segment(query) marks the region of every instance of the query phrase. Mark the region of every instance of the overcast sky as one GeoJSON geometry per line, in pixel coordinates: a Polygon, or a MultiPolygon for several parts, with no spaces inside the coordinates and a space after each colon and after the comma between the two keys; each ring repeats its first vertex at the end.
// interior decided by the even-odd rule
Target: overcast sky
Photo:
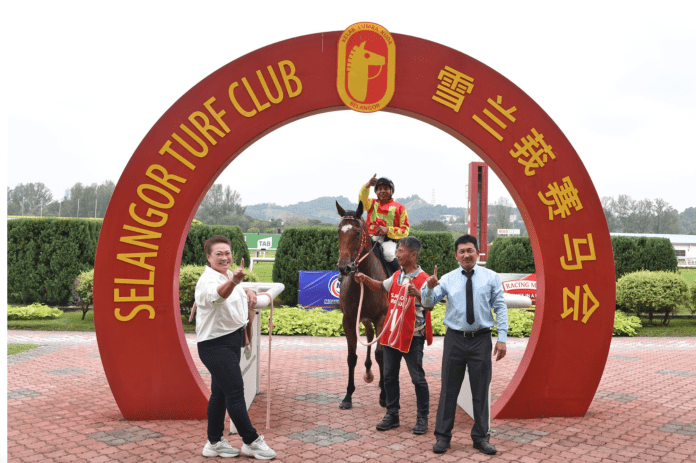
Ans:
{"type": "MultiPolygon", "coordinates": [[[[209,2],[139,1],[109,2],[6,2],[3,7],[4,27],[8,186],[43,181],[58,199],[76,182],[88,184],[118,179],[140,141],[161,116],[182,94],[221,66],[259,48],[289,38],[318,32],[342,30],[359,20],[379,23],[391,32],[420,37],[449,46],[482,61],[515,83],[546,111],[570,140],[587,168],[600,196],[631,195],[634,199],[663,198],[680,211],[695,205],[696,159],[692,133],[696,130],[696,39],[692,2],[544,2],[359,2],[209,2]]],[[[430,158],[445,166],[480,160],[468,148],[440,130],[410,118],[388,113],[368,114],[340,111],[302,119],[273,132],[247,149],[217,180],[241,193],[244,206],[266,202],[286,205],[323,196],[343,195],[356,198],[359,187],[375,172],[395,180],[397,198],[414,194],[450,206],[464,206],[467,198],[461,180],[443,169],[443,178],[420,178],[417,163],[430,158]],[[365,152],[353,157],[354,165],[339,167],[338,160],[352,148],[336,142],[348,126],[361,134],[365,152]],[[272,163],[275,169],[253,176],[259,162],[272,163]],[[362,167],[384,155],[384,169],[362,167]]],[[[490,202],[508,193],[495,177],[491,180],[490,202]]]]}

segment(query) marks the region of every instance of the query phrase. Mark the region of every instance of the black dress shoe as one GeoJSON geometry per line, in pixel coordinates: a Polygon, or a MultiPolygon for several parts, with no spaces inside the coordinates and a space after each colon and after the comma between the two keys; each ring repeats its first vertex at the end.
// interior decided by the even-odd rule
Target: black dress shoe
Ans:
{"type": "Polygon", "coordinates": [[[438,439],[436,442],[433,447],[433,452],[439,454],[445,453],[450,446],[450,443],[447,441],[442,439],[438,439]]]}
{"type": "Polygon", "coordinates": [[[483,441],[478,443],[474,443],[473,446],[476,450],[477,449],[483,453],[488,455],[492,455],[497,453],[497,450],[493,445],[486,441],[483,441]]]}
{"type": "Polygon", "coordinates": [[[376,425],[376,429],[380,431],[385,431],[394,428],[399,427],[399,415],[392,415],[387,413],[379,424],[376,425]]]}
{"type": "Polygon", "coordinates": [[[413,429],[413,433],[417,435],[421,435],[426,433],[428,427],[428,423],[427,418],[422,417],[418,417],[417,420],[416,424],[413,429]]]}

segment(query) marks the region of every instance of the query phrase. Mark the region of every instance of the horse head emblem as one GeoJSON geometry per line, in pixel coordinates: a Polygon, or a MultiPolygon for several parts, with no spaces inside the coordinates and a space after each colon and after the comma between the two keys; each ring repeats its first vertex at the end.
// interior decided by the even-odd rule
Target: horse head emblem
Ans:
{"type": "Polygon", "coordinates": [[[366,42],[362,42],[359,46],[354,46],[350,53],[347,61],[348,77],[348,89],[355,100],[362,102],[366,100],[368,85],[368,81],[374,79],[381,73],[382,67],[385,63],[385,57],[365,49],[366,42]],[[368,71],[369,65],[376,65],[380,66],[379,72],[374,76],[370,77],[368,71]]]}

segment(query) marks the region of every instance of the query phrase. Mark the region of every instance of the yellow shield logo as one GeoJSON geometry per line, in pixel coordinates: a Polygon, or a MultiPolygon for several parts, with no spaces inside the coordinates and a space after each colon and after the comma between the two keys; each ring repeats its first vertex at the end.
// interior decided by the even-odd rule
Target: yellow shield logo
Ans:
{"type": "Polygon", "coordinates": [[[388,31],[378,24],[363,22],[352,25],[346,29],[339,39],[338,52],[338,63],[337,90],[343,102],[351,109],[361,112],[374,112],[383,109],[390,101],[394,93],[395,85],[395,46],[394,39],[388,31]]]}

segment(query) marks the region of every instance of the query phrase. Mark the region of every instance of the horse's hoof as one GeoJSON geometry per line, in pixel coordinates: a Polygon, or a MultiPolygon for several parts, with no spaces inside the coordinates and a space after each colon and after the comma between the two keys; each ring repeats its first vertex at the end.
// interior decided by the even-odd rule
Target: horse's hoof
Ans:
{"type": "Polygon", "coordinates": [[[364,376],[364,380],[366,383],[370,383],[373,382],[374,378],[374,374],[373,376],[372,372],[367,372],[364,376]]]}
{"type": "Polygon", "coordinates": [[[380,398],[379,401],[379,405],[384,408],[386,408],[386,401],[384,399],[380,398]]]}
{"type": "Polygon", "coordinates": [[[344,401],[340,403],[339,408],[343,410],[347,410],[352,408],[352,402],[351,402],[344,401]]]}

